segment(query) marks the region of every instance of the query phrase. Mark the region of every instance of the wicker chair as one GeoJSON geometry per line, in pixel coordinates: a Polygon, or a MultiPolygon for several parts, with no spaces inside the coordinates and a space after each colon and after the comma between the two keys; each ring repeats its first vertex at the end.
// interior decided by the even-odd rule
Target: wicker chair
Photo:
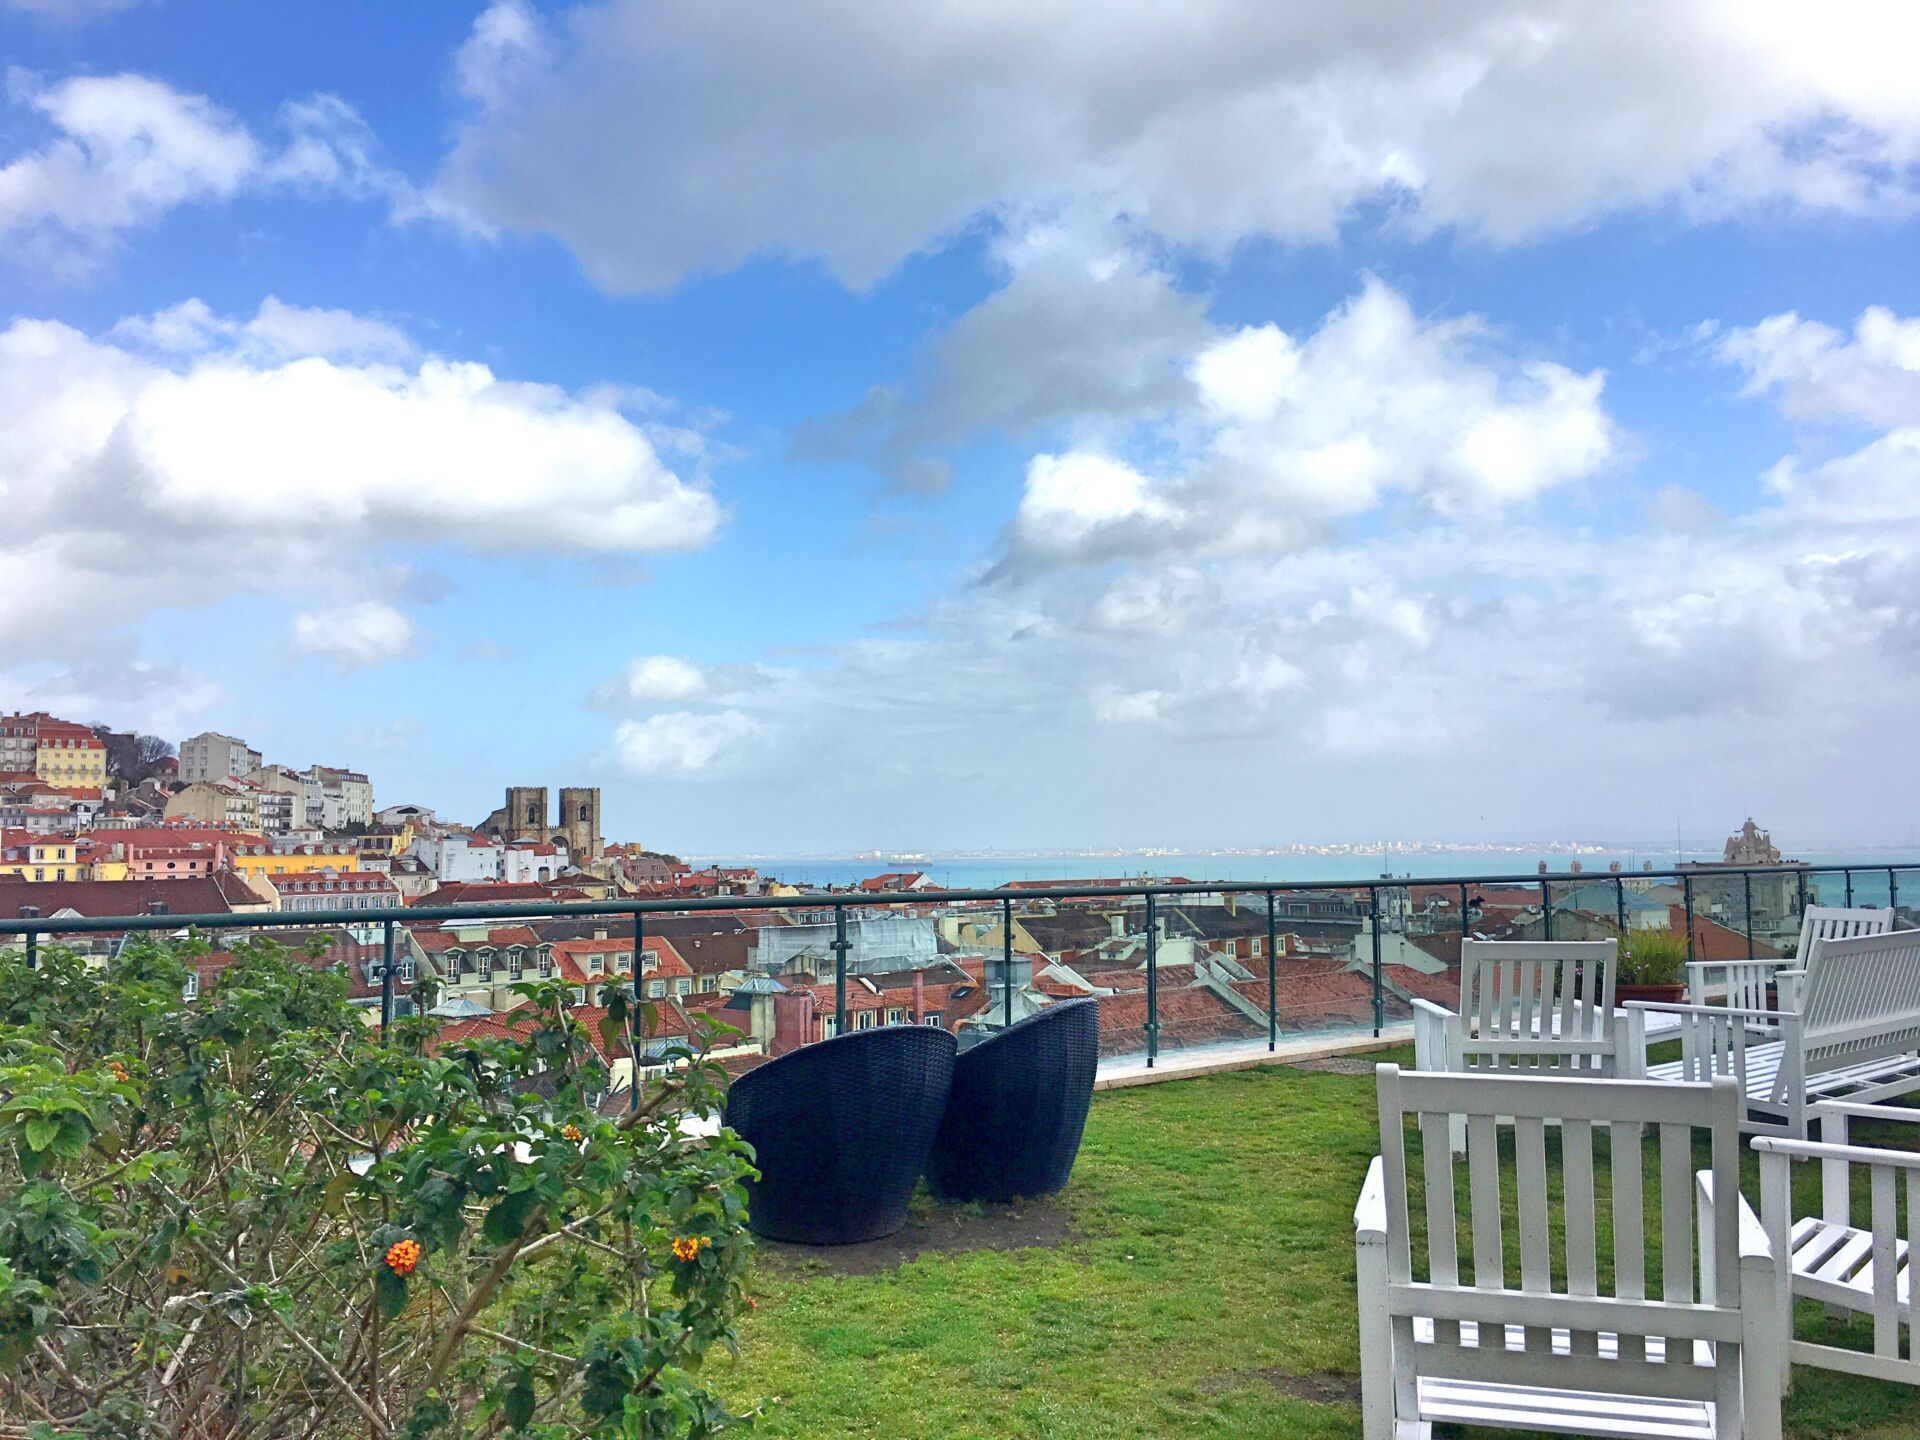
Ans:
{"type": "Polygon", "coordinates": [[[1055,1003],[959,1055],[944,1118],[928,1164],[928,1185],[943,1200],[1001,1200],[1052,1194],[1065,1186],[1077,1155],[1089,1107],[1098,1056],[1098,1001],[1092,998],[1055,1003]]]}
{"type": "Polygon", "coordinates": [[[732,1082],[724,1122],[755,1148],[760,1179],[748,1185],[749,1223],[754,1232],[771,1239],[813,1245],[849,1244],[883,1237],[899,1229],[941,1120],[953,1072],[956,1042],[951,1034],[932,1026],[887,1026],[810,1044],[758,1067],[732,1082]]]}

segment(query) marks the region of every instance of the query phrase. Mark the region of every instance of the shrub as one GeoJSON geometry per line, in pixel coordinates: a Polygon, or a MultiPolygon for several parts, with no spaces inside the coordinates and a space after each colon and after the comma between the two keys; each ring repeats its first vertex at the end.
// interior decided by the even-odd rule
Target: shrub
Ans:
{"type": "MultiPolygon", "coordinates": [[[[742,1421],[695,1378],[711,1347],[732,1348],[750,1242],[743,1221],[750,1152],[728,1132],[707,1140],[682,1133],[680,1115],[717,1109],[721,1077],[703,1033],[674,1077],[652,1084],[640,1108],[608,1119],[589,1103],[607,1080],[557,981],[523,986],[532,1034],[429,1050],[433,1021],[402,1018],[384,1042],[348,1002],[345,980],[272,943],[251,942],[191,1006],[180,995],[199,942],[135,942],[101,967],[53,949],[30,971],[20,949],[0,950],[0,1414],[49,1436],[422,1439],[481,1436],[706,1437],[742,1421]]],[[[618,995],[608,992],[611,1027],[629,1022],[618,995]]]]}
{"type": "Polygon", "coordinates": [[[1669,929],[1631,930],[1620,965],[1620,983],[1636,985],[1664,985],[1680,983],[1684,980],[1687,957],[1687,944],[1684,935],[1669,929]]]}

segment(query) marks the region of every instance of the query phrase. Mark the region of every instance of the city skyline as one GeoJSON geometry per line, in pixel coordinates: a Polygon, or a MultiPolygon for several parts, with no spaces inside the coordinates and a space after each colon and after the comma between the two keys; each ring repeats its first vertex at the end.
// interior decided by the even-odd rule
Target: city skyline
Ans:
{"type": "Polygon", "coordinates": [[[1903,718],[1919,695],[1920,276],[1913,271],[1920,120],[1892,10],[1709,7],[1634,19],[1519,3],[1404,11],[1397,26],[1219,3],[1191,34],[1160,15],[931,9],[915,22],[856,10],[738,19],[728,7],[502,3],[355,15],[312,6],[236,15],[200,3],[0,5],[0,41],[13,61],[0,124],[0,397],[16,417],[0,456],[0,705],[182,737],[208,728],[373,774],[382,794],[476,823],[523,781],[601,787],[607,834],[697,854],[787,854],[1489,840],[1712,837],[1752,813],[1799,850],[1911,841],[1890,797],[1920,781],[1903,718]]]}

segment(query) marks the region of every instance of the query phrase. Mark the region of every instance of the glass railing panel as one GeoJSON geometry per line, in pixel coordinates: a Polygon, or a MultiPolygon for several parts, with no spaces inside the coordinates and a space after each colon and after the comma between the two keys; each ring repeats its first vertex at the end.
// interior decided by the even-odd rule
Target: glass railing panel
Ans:
{"type": "Polygon", "coordinates": [[[1276,1026],[1280,1044],[1319,1038],[1344,1038],[1373,1031],[1375,1019],[1370,891],[1365,890],[1313,889],[1281,891],[1276,896],[1277,965],[1276,1026]]]}
{"type": "Polygon", "coordinates": [[[1199,1050],[1265,1048],[1270,1033],[1266,906],[1261,896],[1226,892],[1156,897],[1154,921],[1157,927],[1154,992],[1157,1048],[1160,1057],[1199,1050]]]}

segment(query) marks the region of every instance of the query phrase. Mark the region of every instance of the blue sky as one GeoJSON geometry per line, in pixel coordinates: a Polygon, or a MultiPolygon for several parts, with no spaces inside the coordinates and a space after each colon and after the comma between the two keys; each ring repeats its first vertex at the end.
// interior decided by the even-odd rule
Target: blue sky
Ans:
{"type": "Polygon", "coordinates": [[[507,783],[601,783],[616,834],[689,851],[1274,843],[1390,837],[1656,839],[1681,818],[1715,836],[1751,810],[1800,847],[1903,839],[1919,646],[1920,278],[1914,266],[1920,107],[1901,68],[1904,7],[1699,6],[1657,15],[1510,0],[1358,11],[1214,0],[1190,8],[934,5],[918,13],[661,3],[219,7],[174,1],[0,0],[0,403],[18,417],[0,446],[0,701],[181,734],[219,727],[287,760],[360,764],[380,793],[478,819],[507,783]]]}

